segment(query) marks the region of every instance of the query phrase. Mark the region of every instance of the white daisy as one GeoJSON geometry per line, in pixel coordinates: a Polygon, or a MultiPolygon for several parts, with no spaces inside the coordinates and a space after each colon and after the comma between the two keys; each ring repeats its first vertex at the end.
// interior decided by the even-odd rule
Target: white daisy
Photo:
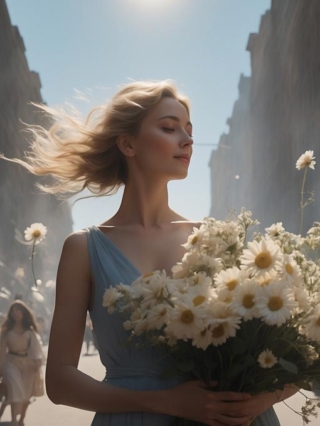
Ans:
{"type": "Polygon", "coordinates": [[[173,278],[176,279],[184,278],[188,276],[191,268],[194,266],[198,259],[199,255],[193,252],[189,253],[189,252],[183,256],[182,261],[173,266],[171,270],[173,278]]]}
{"type": "Polygon", "coordinates": [[[320,342],[320,306],[317,306],[313,311],[307,318],[306,323],[303,328],[302,330],[303,334],[307,334],[305,335],[312,340],[319,342],[320,342]]]}
{"type": "Polygon", "coordinates": [[[41,223],[33,223],[29,228],[28,226],[24,232],[26,241],[29,241],[35,244],[39,244],[45,237],[47,233],[47,228],[41,223]]]}
{"type": "Polygon", "coordinates": [[[174,335],[176,339],[180,339],[184,340],[191,339],[196,335],[204,328],[203,317],[203,310],[199,306],[195,307],[192,300],[184,294],[180,299],[175,302],[175,306],[169,312],[169,323],[167,327],[166,326],[167,333],[174,335]]]}
{"type": "Polygon", "coordinates": [[[190,286],[211,286],[212,282],[212,280],[207,274],[203,272],[198,272],[200,273],[195,273],[187,279],[190,286]]]}
{"type": "Polygon", "coordinates": [[[119,299],[123,297],[123,296],[116,288],[112,286],[105,290],[103,297],[103,304],[102,302],[103,307],[107,307],[110,314],[114,312],[115,308],[116,305],[119,299]]]}
{"type": "Polygon", "coordinates": [[[235,317],[230,317],[223,319],[212,319],[210,323],[211,342],[214,346],[218,346],[226,342],[229,337],[233,337],[236,335],[236,331],[240,328],[237,321],[235,317]]]}
{"type": "Polygon", "coordinates": [[[255,279],[260,286],[261,287],[269,285],[270,282],[275,281],[280,277],[273,271],[271,274],[267,273],[264,275],[259,277],[255,277],[255,279]]]}
{"type": "Polygon", "coordinates": [[[268,349],[262,352],[261,352],[258,358],[258,361],[261,367],[264,368],[272,368],[278,361],[278,360],[272,352],[272,351],[268,349]]]}
{"type": "Polygon", "coordinates": [[[18,267],[15,272],[15,274],[14,274],[17,279],[21,279],[25,277],[25,272],[23,268],[22,267],[18,267]]]}
{"type": "Polygon", "coordinates": [[[148,323],[145,317],[145,315],[141,309],[137,308],[132,314],[130,318],[132,328],[137,336],[141,335],[147,331],[148,329],[148,323]]]}
{"type": "Polygon", "coordinates": [[[279,223],[272,224],[269,228],[265,228],[266,231],[270,236],[275,237],[279,235],[280,233],[284,231],[284,229],[282,225],[282,222],[277,222],[279,223]]]}
{"type": "Polygon", "coordinates": [[[233,291],[239,284],[241,279],[244,275],[244,273],[237,267],[233,267],[226,270],[223,270],[216,274],[214,278],[215,286],[220,290],[225,287],[228,291],[233,291]]]}
{"type": "Polygon", "coordinates": [[[298,304],[295,300],[293,291],[280,281],[271,281],[268,286],[260,287],[256,297],[256,306],[259,310],[259,315],[267,325],[277,325],[278,327],[286,322],[291,316],[293,310],[297,308],[298,304]]]}
{"type": "Polygon", "coordinates": [[[243,254],[240,258],[241,262],[241,269],[246,270],[256,276],[262,276],[266,274],[276,270],[280,265],[281,267],[282,256],[278,245],[271,240],[267,240],[262,238],[260,242],[254,241],[248,243],[248,249],[243,249],[243,254]]]}
{"type": "Polygon", "coordinates": [[[146,285],[141,286],[141,295],[143,299],[141,303],[141,307],[143,310],[149,307],[151,307],[161,302],[168,297],[169,293],[167,287],[167,282],[168,282],[166,274],[154,274],[150,279],[146,285]]]}
{"type": "Polygon", "coordinates": [[[188,236],[187,243],[181,245],[186,249],[187,250],[188,250],[196,248],[202,245],[205,234],[204,233],[203,228],[199,227],[201,228],[194,227],[193,229],[193,233],[192,234],[188,236]]]}
{"type": "Polygon", "coordinates": [[[215,292],[213,288],[209,285],[204,284],[202,285],[198,285],[190,287],[189,286],[188,293],[187,293],[195,307],[199,306],[205,303],[205,302],[208,303],[214,296],[215,298],[215,292]]]}
{"type": "Polygon", "coordinates": [[[298,170],[308,167],[314,170],[314,166],[316,163],[314,155],[313,157],[314,152],[313,150],[309,150],[300,156],[296,163],[296,167],[298,170]]]}
{"type": "Polygon", "coordinates": [[[231,309],[238,313],[245,321],[249,320],[255,317],[259,317],[259,312],[256,306],[256,296],[258,291],[260,287],[256,281],[248,279],[238,286],[234,292],[234,296],[233,300],[230,305],[231,309]]]}
{"type": "Polygon", "coordinates": [[[296,286],[301,286],[302,280],[302,276],[300,267],[298,265],[295,260],[294,260],[292,255],[285,254],[283,257],[283,261],[282,270],[285,276],[289,281],[290,282],[296,286]]]}
{"type": "Polygon", "coordinates": [[[206,255],[202,255],[198,257],[197,261],[194,266],[194,272],[203,272],[207,274],[208,276],[213,277],[218,272],[222,269],[222,267],[221,260],[217,258],[212,258],[214,257],[206,255]]]}
{"type": "Polygon", "coordinates": [[[179,297],[179,294],[185,294],[188,292],[189,284],[187,280],[183,279],[169,279],[168,282],[167,287],[169,292],[172,296],[179,297]]]}
{"type": "Polygon", "coordinates": [[[308,295],[308,293],[304,288],[300,287],[293,287],[294,296],[297,303],[298,303],[298,307],[300,311],[304,311],[304,312],[308,311],[308,310],[310,306],[310,301],[308,295]]]}
{"type": "Polygon", "coordinates": [[[228,304],[220,301],[221,300],[212,300],[208,306],[206,318],[206,324],[208,324],[211,335],[211,343],[217,346],[224,343],[230,337],[235,336],[237,328],[239,330],[239,324],[241,321],[240,315],[233,313],[228,304]]]}
{"type": "Polygon", "coordinates": [[[220,302],[222,302],[228,305],[228,307],[233,300],[234,298],[234,292],[232,292],[228,290],[225,288],[218,289],[216,289],[216,300],[220,302]]]}
{"type": "Polygon", "coordinates": [[[206,350],[208,346],[212,343],[212,339],[211,332],[210,328],[206,327],[205,328],[193,337],[192,344],[194,346],[201,349],[206,350]]]}
{"type": "Polygon", "coordinates": [[[171,347],[176,345],[177,343],[177,338],[174,333],[172,329],[168,329],[168,327],[163,331],[165,332],[166,344],[171,347]]]}
{"type": "Polygon", "coordinates": [[[304,345],[299,347],[300,351],[304,357],[306,361],[308,366],[309,366],[313,365],[314,361],[318,360],[319,359],[319,355],[313,346],[309,345],[304,345]]]}
{"type": "Polygon", "coordinates": [[[147,318],[148,328],[149,330],[154,329],[160,330],[167,322],[168,320],[168,311],[170,307],[166,304],[158,304],[147,311],[147,318]]]}
{"type": "Polygon", "coordinates": [[[123,322],[123,326],[125,330],[130,331],[128,330],[132,330],[132,325],[130,320],[127,320],[123,322]]]}

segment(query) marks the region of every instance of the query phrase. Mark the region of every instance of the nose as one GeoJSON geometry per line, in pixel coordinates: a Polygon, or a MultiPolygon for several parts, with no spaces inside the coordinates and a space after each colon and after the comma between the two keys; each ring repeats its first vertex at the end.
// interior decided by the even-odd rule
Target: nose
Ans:
{"type": "Polygon", "coordinates": [[[181,138],[180,145],[181,147],[190,146],[194,145],[193,144],[193,139],[187,132],[182,139],[181,138]]]}

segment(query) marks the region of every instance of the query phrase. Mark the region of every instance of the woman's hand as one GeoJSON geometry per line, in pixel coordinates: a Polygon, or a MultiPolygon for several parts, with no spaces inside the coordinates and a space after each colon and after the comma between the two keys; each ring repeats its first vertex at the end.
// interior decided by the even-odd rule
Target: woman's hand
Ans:
{"type": "MultiPolygon", "coordinates": [[[[249,400],[243,401],[242,406],[241,413],[246,416],[249,420],[253,420],[275,404],[285,399],[290,397],[295,394],[298,390],[297,386],[291,385],[286,385],[284,390],[278,390],[273,392],[269,392],[263,393],[257,395],[253,395],[249,400]]],[[[233,410],[231,408],[231,413],[233,410]]]]}
{"type": "MultiPolygon", "coordinates": [[[[247,404],[254,398],[249,394],[230,392],[216,392],[208,389],[204,383],[199,381],[188,381],[168,391],[166,399],[164,402],[164,410],[166,414],[187,419],[192,420],[212,426],[236,426],[247,423],[254,414],[252,415],[254,404],[250,404],[243,409],[244,403],[247,404]]],[[[216,382],[211,385],[214,386],[216,382]]]]}

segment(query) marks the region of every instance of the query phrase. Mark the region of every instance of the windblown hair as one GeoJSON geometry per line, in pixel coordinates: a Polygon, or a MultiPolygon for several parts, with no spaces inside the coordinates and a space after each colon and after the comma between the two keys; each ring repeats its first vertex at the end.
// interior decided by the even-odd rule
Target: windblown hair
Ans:
{"type": "Polygon", "coordinates": [[[36,333],[38,330],[35,318],[33,313],[29,307],[21,300],[15,300],[11,305],[8,312],[5,320],[1,327],[1,329],[4,334],[11,330],[15,326],[15,321],[13,317],[13,308],[17,309],[21,311],[23,316],[22,319],[22,327],[26,330],[33,329],[36,333]]]}
{"type": "Polygon", "coordinates": [[[183,105],[189,113],[189,102],[187,98],[179,93],[174,84],[169,79],[159,82],[133,82],[120,89],[107,105],[103,105],[95,108],[90,112],[85,120],[48,107],[44,105],[36,105],[56,120],[49,131],[39,126],[28,126],[33,138],[30,152],[26,152],[24,161],[16,158],[9,160],[22,165],[32,173],[39,176],[50,175],[54,178],[49,184],[43,185],[37,184],[46,193],[57,194],[61,197],[67,197],[79,192],[86,188],[96,195],[105,195],[115,193],[121,185],[125,185],[127,180],[127,168],[125,159],[118,147],[117,140],[120,134],[138,135],[142,121],[150,109],[158,103],[162,98],[167,97],[175,99],[183,105]]]}

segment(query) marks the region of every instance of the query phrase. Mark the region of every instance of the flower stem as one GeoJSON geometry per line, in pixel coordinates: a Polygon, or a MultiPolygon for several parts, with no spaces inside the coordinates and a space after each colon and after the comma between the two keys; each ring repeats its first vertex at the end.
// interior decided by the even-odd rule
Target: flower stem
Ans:
{"type": "Polygon", "coordinates": [[[303,178],[301,193],[300,208],[301,212],[300,229],[300,236],[302,233],[303,222],[304,216],[304,206],[305,208],[304,201],[304,189],[306,180],[307,170],[309,168],[305,167],[303,178]]]}
{"type": "Polygon", "coordinates": [[[36,239],[34,239],[33,242],[32,247],[31,262],[32,272],[35,286],[37,289],[37,285],[34,269],[34,265],[33,261],[35,252],[34,253],[36,239]]]}

